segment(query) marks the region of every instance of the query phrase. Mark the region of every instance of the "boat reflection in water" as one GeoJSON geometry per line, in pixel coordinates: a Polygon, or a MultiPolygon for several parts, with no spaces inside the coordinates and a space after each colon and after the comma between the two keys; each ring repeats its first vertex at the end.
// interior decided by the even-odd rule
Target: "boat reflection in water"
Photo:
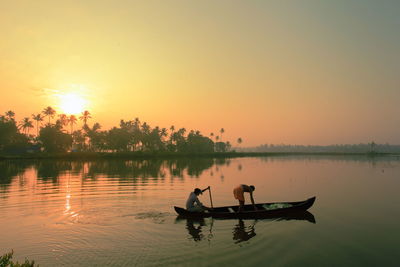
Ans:
{"type": "MultiPolygon", "coordinates": [[[[307,221],[311,223],[315,224],[316,222],[314,215],[307,211],[295,213],[273,218],[263,219],[254,219],[248,220],[242,219],[238,219],[238,223],[234,225],[232,233],[233,235],[233,240],[235,244],[247,241],[256,236],[256,231],[255,226],[258,221],[265,221],[300,220],[307,221]],[[251,221],[250,225],[247,221],[251,221]]],[[[206,240],[210,242],[213,237],[213,227],[214,221],[233,221],[230,219],[221,219],[207,218],[207,222],[205,218],[189,218],[179,215],[176,219],[176,223],[186,222],[186,229],[189,235],[188,239],[198,242],[204,240],[206,240]]]]}

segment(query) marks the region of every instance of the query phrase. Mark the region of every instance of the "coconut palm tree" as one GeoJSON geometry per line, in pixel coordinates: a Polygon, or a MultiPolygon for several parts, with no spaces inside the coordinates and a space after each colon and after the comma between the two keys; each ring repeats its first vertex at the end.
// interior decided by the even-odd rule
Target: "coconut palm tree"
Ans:
{"type": "Polygon", "coordinates": [[[15,118],[15,112],[14,112],[10,110],[5,113],[7,119],[10,120],[14,120],[15,118]]]}
{"type": "Polygon", "coordinates": [[[43,121],[43,118],[41,113],[37,113],[39,114],[34,115],[36,114],[32,114],[32,119],[36,121],[37,135],[38,137],[39,133],[39,122],[43,121]]]}
{"type": "Polygon", "coordinates": [[[171,138],[175,130],[175,126],[173,125],[171,125],[170,128],[170,136],[171,138]]]}
{"type": "Polygon", "coordinates": [[[69,119],[67,115],[65,114],[59,114],[58,117],[59,115],[59,119],[60,121],[62,126],[67,126],[69,123],[69,119]]]}
{"type": "MultiPolygon", "coordinates": [[[[96,144],[98,132],[101,128],[101,126],[98,122],[94,123],[92,128],[86,125],[82,128],[85,132],[85,133],[84,137],[88,137],[89,139],[89,150],[93,149],[93,145],[96,144]]],[[[84,142],[83,143],[85,148],[85,139],[87,138],[84,138],[84,142]]]]}
{"type": "Polygon", "coordinates": [[[23,130],[25,134],[29,134],[29,130],[34,127],[31,120],[30,121],[29,117],[26,117],[20,122],[19,127],[23,130]]]}
{"type": "Polygon", "coordinates": [[[74,115],[70,115],[68,119],[69,125],[70,123],[71,130],[71,134],[73,134],[73,125],[76,124],[77,120],[76,116],[74,115]]]}
{"type": "Polygon", "coordinates": [[[169,134],[167,134],[167,129],[166,128],[162,128],[160,132],[160,134],[161,138],[165,137],[169,134]]]}
{"type": "Polygon", "coordinates": [[[142,126],[142,131],[144,134],[148,134],[150,133],[151,127],[145,122],[144,121],[142,125],[141,128],[142,126]]]}
{"type": "Polygon", "coordinates": [[[239,147],[242,142],[242,138],[239,137],[237,140],[238,145],[239,147]]]}
{"type": "Polygon", "coordinates": [[[134,120],[134,125],[135,129],[139,129],[140,125],[140,120],[137,116],[134,120]]]}
{"type": "Polygon", "coordinates": [[[91,117],[92,119],[90,112],[86,110],[82,112],[82,114],[79,118],[82,122],[83,120],[84,126],[87,126],[87,122],[91,117]]]}
{"type": "Polygon", "coordinates": [[[50,106],[49,106],[45,108],[42,112],[44,116],[49,118],[49,123],[50,125],[50,120],[52,117],[53,119],[56,113],[56,111],[50,106]]]}
{"type": "Polygon", "coordinates": [[[225,132],[224,128],[221,128],[220,130],[221,136],[221,140],[222,142],[222,137],[224,132],[225,132]]]}

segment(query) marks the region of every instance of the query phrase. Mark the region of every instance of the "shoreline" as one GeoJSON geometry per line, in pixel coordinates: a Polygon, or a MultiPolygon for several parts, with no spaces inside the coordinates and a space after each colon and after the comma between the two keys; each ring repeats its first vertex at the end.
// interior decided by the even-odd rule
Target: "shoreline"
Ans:
{"type": "Polygon", "coordinates": [[[72,160],[103,159],[160,159],[183,158],[233,158],[256,157],[275,157],[298,156],[349,156],[378,157],[394,156],[400,157],[400,153],[372,152],[295,152],[225,152],[203,153],[188,153],[166,152],[144,152],[140,151],[138,152],[79,152],[57,153],[32,153],[13,155],[0,155],[0,160],[36,159],[61,159],[72,160]]]}

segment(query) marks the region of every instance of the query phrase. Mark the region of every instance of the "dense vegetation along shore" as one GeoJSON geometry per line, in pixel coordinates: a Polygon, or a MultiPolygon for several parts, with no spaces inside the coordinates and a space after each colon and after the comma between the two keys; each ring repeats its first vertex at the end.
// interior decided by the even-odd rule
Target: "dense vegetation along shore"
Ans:
{"type": "MultiPolygon", "coordinates": [[[[196,130],[188,131],[184,128],[175,129],[173,125],[168,128],[152,127],[147,122],[142,122],[137,118],[128,121],[120,120],[119,125],[107,130],[101,130],[101,125],[96,122],[90,125],[89,121],[92,117],[89,111],[84,111],[79,118],[82,122],[82,127],[75,130],[78,118],[74,115],[58,114],[58,119],[54,120],[57,112],[49,106],[40,113],[24,118],[18,122],[13,111],[8,111],[0,116],[0,155],[23,155],[31,152],[36,155],[40,152],[50,153],[85,152],[154,152],[202,153],[227,152],[231,150],[231,142],[222,140],[225,131],[222,127],[217,134],[211,133],[207,136],[196,130]],[[36,134],[30,134],[30,130],[36,127],[36,134]]],[[[237,144],[241,143],[242,139],[238,137],[237,144]]]]}
{"type": "Polygon", "coordinates": [[[18,122],[13,111],[8,111],[0,116],[0,159],[16,159],[20,158],[33,159],[57,158],[61,159],[100,158],[167,158],[190,157],[249,157],[303,155],[338,155],[342,156],[351,155],[379,156],[396,155],[400,154],[400,147],[387,144],[376,144],[372,142],[367,144],[347,145],[317,146],[282,145],[263,145],[251,148],[241,148],[242,138],[236,140],[237,145],[234,151],[230,141],[222,141],[225,131],[222,127],[217,134],[211,133],[207,136],[198,131],[192,130],[188,131],[184,128],[176,129],[173,125],[168,128],[152,127],[147,122],[142,122],[137,118],[128,121],[120,120],[119,125],[107,130],[101,130],[101,125],[96,122],[90,127],[89,120],[93,117],[89,111],[84,111],[79,118],[82,122],[82,127],[75,130],[78,119],[75,115],[57,114],[54,109],[49,106],[40,113],[32,114],[31,118],[27,117],[18,122]],[[30,134],[30,130],[35,128],[37,134],[30,134]],[[58,119],[54,120],[57,115],[58,119]]]}
{"type": "Polygon", "coordinates": [[[198,157],[215,158],[230,158],[253,157],[269,157],[292,156],[353,156],[376,157],[380,157],[391,156],[400,157],[400,153],[389,153],[367,152],[342,153],[340,152],[233,152],[194,153],[174,152],[147,152],[140,151],[136,152],[78,152],[56,153],[30,153],[14,155],[0,155],[0,160],[21,159],[70,159],[74,160],[99,159],[150,159],[155,158],[159,159],[182,158],[194,158],[198,157]]]}

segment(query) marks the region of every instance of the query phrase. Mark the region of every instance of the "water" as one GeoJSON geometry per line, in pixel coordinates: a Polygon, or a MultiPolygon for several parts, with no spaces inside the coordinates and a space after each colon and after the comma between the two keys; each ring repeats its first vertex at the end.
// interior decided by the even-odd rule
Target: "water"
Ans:
{"type": "MultiPolygon", "coordinates": [[[[86,162],[54,161],[0,161],[0,254],[14,250],[14,258],[21,261],[26,257],[43,266],[215,266],[223,264],[237,266],[398,266],[397,256],[400,252],[399,244],[400,200],[398,191],[400,187],[400,160],[396,158],[304,157],[278,157],[274,158],[248,158],[224,160],[202,159],[180,160],[154,160],[134,161],[114,160],[86,162]],[[296,201],[317,195],[317,199],[310,211],[314,220],[304,218],[257,220],[189,220],[177,218],[172,206],[184,206],[186,198],[195,187],[205,188],[210,184],[214,206],[231,205],[236,203],[233,198],[232,189],[239,183],[255,184],[255,202],[296,201]]],[[[208,191],[199,198],[205,205],[210,205],[208,191]]]]}

